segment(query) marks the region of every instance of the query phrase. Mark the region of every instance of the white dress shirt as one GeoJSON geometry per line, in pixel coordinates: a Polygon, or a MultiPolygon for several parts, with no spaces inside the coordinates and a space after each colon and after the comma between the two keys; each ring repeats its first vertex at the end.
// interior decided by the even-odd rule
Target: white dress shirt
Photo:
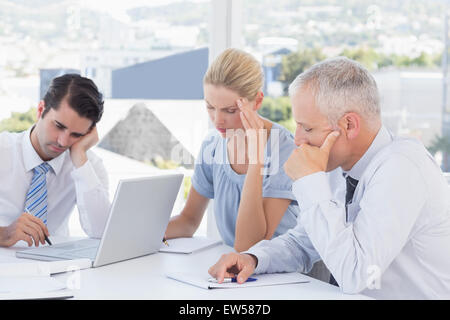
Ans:
{"type": "MultiPolygon", "coordinates": [[[[76,203],[79,211],[80,224],[88,236],[97,238],[101,237],[109,214],[110,204],[108,192],[108,176],[100,158],[91,151],[87,152],[88,161],[79,168],[75,168],[70,158],[70,150],[66,150],[63,154],[47,162],[52,167],[46,176],[48,193],[47,200],[48,205],[47,218],[47,225],[50,235],[69,236],[68,219],[76,203]]],[[[6,132],[0,133],[0,226],[7,226],[14,222],[24,211],[25,200],[33,174],[33,168],[44,162],[36,152],[31,143],[30,136],[31,129],[21,133],[12,133],[6,132]]]]}
{"type": "Polygon", "coordinates": [[[410,139],[393,137],[386,128],[382,127],[368,150],[347,174],[359,181],[352,202],[348,207],[348,222],[346,221],[345,198],[345,180],[340,169],[329,173],[319,172],[294,181],[293,190],[301,209],[297,226],[281,236],[272,240],[259,242],[247,252],[255,255],[259,260],[255,273],[293,271],[307,272],[318,259],[322,259],[344,293],[361,293],[380,299],[450,299],[450,223],[449,188],[438,165],[420,142],[410,139]]]}

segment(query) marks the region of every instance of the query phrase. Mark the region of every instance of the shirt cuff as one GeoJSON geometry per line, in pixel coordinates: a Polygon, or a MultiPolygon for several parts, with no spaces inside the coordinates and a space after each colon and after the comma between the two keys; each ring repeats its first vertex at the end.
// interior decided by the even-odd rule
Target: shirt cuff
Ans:
{"type": "Polygon", "coordinates": [[[256,244],[255,246],[250,248],[250,249],[241,253],[245,254],[249,254],[253,255],[257,258],[258,262],[256,267],[254,271],[255,274],[259,274],[264,273],[266,272],[269,265],[270,257],[264,250],[263,248],[259,248],[256,244]]]}
{"type": "Polygon", "coordinates": [[[295,181],[292,186],[292,190],[297,199],[301,211],[305,211],[317,204],[324,201],[329,201],[332,197],[332,192],[329,184],[329,180],[327,174],[322,171],[312,174],[308,175],[295,181]]]}
{"type": "Polygon", "coordinates": [[[88,159],[85,164],[79,168],[74,169],[71,173],[71,175],[76,185],[77,185],[85,190],[91,190],[97,187],[100,183],[100,182],[94,169],[90,161],[88,159]]]}
{"type": "Polygon", "coordinates": [[[6,216],[5,218],[0,216],[0,227],[5,227],[10,225],[11,223],[8,221],[7,220],[6,216]]]}

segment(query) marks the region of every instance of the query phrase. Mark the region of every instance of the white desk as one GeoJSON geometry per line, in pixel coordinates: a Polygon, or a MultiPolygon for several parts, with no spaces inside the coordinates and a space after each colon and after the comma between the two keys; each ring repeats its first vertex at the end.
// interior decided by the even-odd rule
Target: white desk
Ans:
{"type": "MultiPolygon", "coordinates": [[[[216,262],[222,254],[231,252],[233,248],[221,245],[188,255],[167,253],[158,253],[101,267],[81,270],[77,273],[66,273],[54,275],[58,280],[65,281],[69,280],[79,285],[79,289],[74,290],[74,299],[159,299],[182,300],[238,300],[242,299],[255,300],[265,300],[320,299],[371,299],[363,295],[349,295],[341,293],[339,288],[312,278],[310,283],[262,287],[234,289],[222,289],[206,290],[182,283],[165,277],[165,273],[179,271],[193,272],[207,275],[208,268],[216,262]]],[[[13,248],[0,250],[0,254],[11,254],[13,248]]]]}

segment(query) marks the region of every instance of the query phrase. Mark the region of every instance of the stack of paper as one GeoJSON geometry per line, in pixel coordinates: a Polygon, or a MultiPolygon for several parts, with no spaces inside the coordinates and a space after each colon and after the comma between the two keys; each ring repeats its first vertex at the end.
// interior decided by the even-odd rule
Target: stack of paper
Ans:
{"type": "Polygon", "coordinates": [[[61,298],[73,297],[73,293],[65,284],[51,277],[52,274],[70,271],[74,271],[90,267],[91,263],[89,259],[83,259],[47,262],[27,260],[23,260],[2,255],[0,258],[0,299],[38,299],[61,298]]]}
{"type": "Polygon", "coordinates": [[[89,268],[91,268],[92,264],[91,260],[86,258],[69,260],[50,261],[39,261],[28,259],[21,259],[4,256],[0,256],[0,276],[25,276],[44,275],[48,275],[79,270],[89,268]]]}
{"type": "Polygon", "coordinates": [[[73,297],[72,292],[67,288],[66,284],[48,276],[32,276],[6,277],[0,276],[0,300],[29,299],[37,299],[64,298],[73,297]]]}

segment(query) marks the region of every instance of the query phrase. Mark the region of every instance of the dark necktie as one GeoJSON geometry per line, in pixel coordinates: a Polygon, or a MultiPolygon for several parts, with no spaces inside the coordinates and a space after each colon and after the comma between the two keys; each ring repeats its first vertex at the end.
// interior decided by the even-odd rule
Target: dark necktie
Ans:
{"type": "Polygon", "coordinates": [[[348,205],[352,203],[353,196],[358,183],[358,180],[355,179],[347,175],[346,180],[346,196],[345,200],[346,212],[346,222],[348,222],[348,205]]]}
{"type": "MultiPolygon", "coordinates": [[[[346,194],[345,199],[346,217],[346,221],[348,221],[348,205],[352,203],[353,196],[358,183],[358,180],[354,179],[348,175],[346,177],[346,194]]],[[[330,279],[329,283],[338,286],[338,285],[332,274],[330,274],[330,279]]]]}

